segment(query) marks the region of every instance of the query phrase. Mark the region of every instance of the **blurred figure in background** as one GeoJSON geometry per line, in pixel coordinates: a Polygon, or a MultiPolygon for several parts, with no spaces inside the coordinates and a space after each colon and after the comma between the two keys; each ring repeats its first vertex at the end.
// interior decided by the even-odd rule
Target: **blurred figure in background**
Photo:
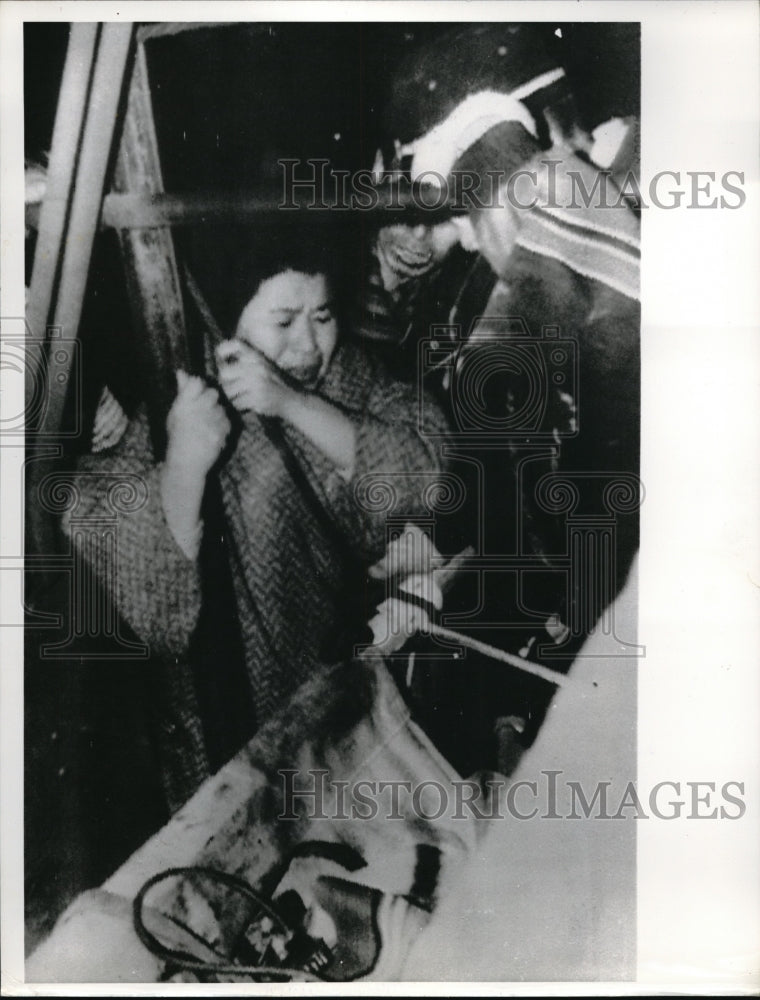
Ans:
{"type": "MultiPolygon", "coordinates": [[[[639,540],[636,514],[617,519],[616,550],[604,556],[605,584],[594,592],[570,588],[563,567],[567,553],[566,524],[541,501],[538,485],[546,475],[581,476],[580,504],[594,511],[593,480],[638,472],[639,404],[639,221],[628,197],[594,164],[595,142],[582,125],[563,67],[535,25],[516,24],[458,26],[412,52],[396,73],[388,114],[398,167],[414,182],[440,185],[447,192],[461,248],[477,256],[468,277],[453,297],[451,312],[435,321],[451,324],[450,356],[444,364],[442,386],[454,426],[477,409],[483,420],[468,423],[471,441],[457,446],[482,468],[483,490],[462,514],[463,541],[488,537],[486,554],[522,556],[533,564],[533,572],[492,572],[483,590],[459,596],[467,624],[496,646],[535,657],[541,643],[566,643],[571,626],[583,619],[588,629],[624,580],[639,540]],[[526,339],[539,344],[548,326],[576,344],[577,378],[554,382],[547,367],[538,387],[541,425],[519,419],[537,385],[519,358],[526,339]],[[503,426],[508,432],[501,445],[476,445],[480,427],[481,436],[503,426]],[[513,338],[524,342],[505,362],[513,338]],[[472,373],[478,365],[476,399],[472,373]]],[[[516,695],[509,678],[487,669],[469,671],[467,684],[450,674],[447,683],[430,673],[428,689],[418,691],[420,704],[437,699],[440,710],[433,723],[453,755],[485,730],[488,718],[525,714],[528,736],[540,722],[546,691],[516,695]],[[449,739],[446,729],[470,728],[449,739]]],[[[604,157],[622,177],[624,162],[636,156],[628,129],[608,129],[604,157]]],[[[568,655],[583,637],[574,627],[568,655]]]]}

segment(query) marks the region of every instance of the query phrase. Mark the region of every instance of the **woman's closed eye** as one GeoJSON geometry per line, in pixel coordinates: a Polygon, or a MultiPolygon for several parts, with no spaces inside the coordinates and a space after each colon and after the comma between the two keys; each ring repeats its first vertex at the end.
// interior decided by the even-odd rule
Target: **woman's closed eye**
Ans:
{"type": "Polygon", "coordinates": [[[271,311],[271,316],[275,326],[280,329],[286,329],[290,327],[298,314],[299,310],[288,308],[276,308],[271,311]]]}
{"type": "Polygon", "coordinates": [[[327,309],[316,311],[313,316],[314,321],[321,324],[325,324],[331,322],[334,318],[333,310],[327,309]]]}

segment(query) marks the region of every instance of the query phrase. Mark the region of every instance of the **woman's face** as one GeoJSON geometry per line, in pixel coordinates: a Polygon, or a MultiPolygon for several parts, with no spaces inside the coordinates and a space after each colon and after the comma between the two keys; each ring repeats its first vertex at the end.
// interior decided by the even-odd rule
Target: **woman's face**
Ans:
{"type": "Polygon", "coordinates": [[[243,310],[236,331],[236,336],[260,351],[281,369],[309,388],[313,387],[326,371],[336,347],[338,336],[338,327],[327,280],[323,274],[312,275],[289,270],[265,280],[243,310]]]}

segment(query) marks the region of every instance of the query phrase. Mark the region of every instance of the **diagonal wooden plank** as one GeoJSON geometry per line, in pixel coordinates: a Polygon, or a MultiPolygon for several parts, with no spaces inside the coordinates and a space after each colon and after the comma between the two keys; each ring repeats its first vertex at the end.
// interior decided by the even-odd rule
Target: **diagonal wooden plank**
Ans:
{"type": "MultiPolygon", "coordinates": [[[[189,364],[180,280],[171,230],[165,227],[149,229],[120,229],[119,239],[127,280],[133,324],[142,337],[147,357],[147,379],[153,443],[159,457],[165,446],[163,423],[176,390],[175,372],[178,367],[187,368],[189,364]]],[[[124,128],[116,162],[114,185],[115,191],[150,197],[163,193],[162,174],[153,114],[145,48],[138,43],[130,88],[124,128]]]]}
{"type": "MultiPolygon", "coordinates": [[[[189,367],[182,294],[172,234],[170,228],[119,230],[118,235],[123,260],[134,331],[141,336],[145,355],[145,377],[153,450],[156,459],[162,459],[166,445],[165,420],[176,392],[176,369],[189,367]]],[[[150,196],[164,191],[158,144],[154,121],[145,47],[137,42],[123,131],[116,159],[114,178],[114,190],[150,196]]],[[[208,763],[202,736],[190,727],[175,727],[172,734],[162,732],[162,778],[170,809],[175,809],[185,801],[208,772],[208,763]]],[[[191,663],[184,659],[178,662],[157,664],[155,696],[166,719],[197,717],[199,713],[191,663]]]]}

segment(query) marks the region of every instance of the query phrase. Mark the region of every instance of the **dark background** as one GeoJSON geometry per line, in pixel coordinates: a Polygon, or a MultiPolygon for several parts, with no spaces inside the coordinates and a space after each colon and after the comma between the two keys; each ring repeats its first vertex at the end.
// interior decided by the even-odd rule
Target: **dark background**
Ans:
{"type": "MultiPolygon", "coordinates": [[[[197,30],[146,43],[165,187],[169,191],[257,189],[279,179],[278,157],[327,158],[336,169],[369,169],[382,139],[382,109],[389,78],[398,59],[417,42],[450,28],[450,24],[245,24],[197,30]]],[[[167,819],[155,765],[146,664],[90,661],[78,656],[52,663],[39,658],[40,644],[60,637],[29,625],[26,650],[25,861],[28,950],[50,929],[60,911],[79,892],[100,882],[167,819]]],[[[102,385],[107,382],[130,412],[142,395],[139,354],[129,320],[126,294],[115,235],[105,232],[96,240],[80,336],[83,348],[86,413],[92,415],[102,385]]],[[[615,115],[639,114],[639,29],[637,24],[545,24],[540,29],[565,66],[587,129],[615,115]]],[[[25,25],[24,82],[26,159],[44,164],[49,149],[69,30],[67,23],[25,25]]],[[[241,235],[237,226],[222,230],[186,229],[177,234],[179,250],[203,276],[204,288],[224,322],[228,275],[241,235]]],[[[67,615],[68,594],[63,579],[35,594],[34,608],[67,615]]],[[[349,229],[336,244],[349,256],[366,240],[368,221],[360,214],[339,224],[349,229]]]]}
{"type": "MultiPolygon", "coordinates": [[[[167,188],[187,190],[204,177],[207,183],[250,186],[269,149],[277,148],[296,156],[329,156],[337,167],[370,167],[380,138],[382,110],[390,73],[403,54],[419,42],[451,29],[452,24],[314,24],[246,24],[194,31],[148,41],[153,97],[161,135],[167,188]]],[[[639,114],[639,25],[634,23],[600,24],[548,24],[537,26],[566,70],[588,129],[614,115],[639,114]]],[[[24,92],[25,102],[25,155],[36,160],[48,151],[69,31],[68,23],[30,23],[25,26],[24,92]]]]}
{"type": "MultiPolygon", "coordinates": [[[[165,189],[171,193],[266,190],[278,199],[283,185],[278,158],[327,159],[335,170],[370,169],[379,146],[388,144],[383,129],[383,112],[394,67],[415,45],[452,28],[452,24],[313,24],[242,24],[195,30],[149,40],[146,46],[165,189]]],[[[546,45],[564,66],[576,97],[582,122],[589,131],[613,115],[639,114],[639,26],[635,24],[549,24],[537,25],[546,45]]],[[[130,412],[141,397],[140,358],[131,329],[115,233],[103,232],[97,237],[80,336],[84,347],[86,416],[92,416],[101,385],[106,381],[130,412]]],[[[282,212],[253,226],[184,227],[174,230],[180,256],[189,263],[222,326],[233,324],[238,296],[232,283],[242,251],[252,242],[266,242],[268,225],[282,226],[282,212]]],[[[25,29],[25,154],[29,162],[44,162],[49,148],[69,29],[67,24],[26,24],[25,29]]],[[[288,221],[316,228],[334,267],[358,288],[361,281],[362,253],[374,224],[365,213],[298,213],[288,221]]]]}

